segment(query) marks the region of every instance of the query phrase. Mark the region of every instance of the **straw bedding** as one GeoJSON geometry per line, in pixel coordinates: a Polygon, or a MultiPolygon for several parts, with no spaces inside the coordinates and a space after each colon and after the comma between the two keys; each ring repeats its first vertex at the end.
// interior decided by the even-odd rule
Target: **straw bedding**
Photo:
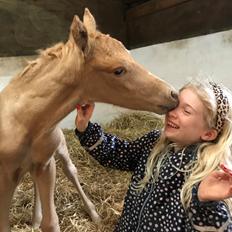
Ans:
{"type": "MultiPolygon", "coordinates": [[[[122,210],[123,201],[130,179],[131,173],[107,168],[101,166],[81,148],[79,142],[74,138],[72,130],[65,129],[64,132],[67,142],[71,158],[77,168],[79,179],[84,191],[94,204],[98,213],[102,219],[101,225],[95,225],[84,210],[84,206],[77,192],[70,181],[64,175],[60,161],[57,158],[57,174],[55,196],[55,202],[62,232],[86,232],[112,232],[122,210]]],[[[104,126],[105,131],[115,134],[125,139],[132,140],[142,135],[151,130],[162,126],[162,120],[153,114],[139,112],[134,113],[123,114],[110,123],[104,126]]],[[[26,175],[17,189],[15,193],[10,215],[10,221],[13,226],[12,231],[22,232],[32,231],[31,226],[31,219],[33,204],[33,185],[29,175],[26,175]]]]}

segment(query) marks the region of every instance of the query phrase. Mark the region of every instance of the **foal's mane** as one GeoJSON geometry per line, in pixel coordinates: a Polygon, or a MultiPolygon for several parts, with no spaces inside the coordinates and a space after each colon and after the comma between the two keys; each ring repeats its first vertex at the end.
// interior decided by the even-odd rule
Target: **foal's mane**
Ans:
{"type": "MultiPolygon", "coordinates": [[[[38,58],[32,61],[28,61],[28,65],[14,78],[13,78],[11,82],[19,80],[25,82],[29,82],[38,76],[45,76],[52,72],[53,76],[61,73],[64,67],[69,67],[69,70],[74,69],[79,69],[82,57],[80,51],[75,42],[68,41],[67,43],[58,43],[53,46],[48,48],[44,50],[38,50],[38,58]]],[[[91,35],[89,42],[90,50],[97,44],[98,48],[98,41],[101,45],[98,49],[100,54],[101,53],[100,49],[103,49],[105,54],[111,57],[113,50],[112,52],[112,47],[115,47],[114,52],[119,52],[120,54],[121,49],[124,49],[124,46],[119,42],[108,35],[103,34],[96,30],[95,35],[91,35]],[[100,42],[104,37],[104,43],[100,42]]],[[[91,56],[90,51],[88,55],[90,58],[91,56]]]]}
{"type": "Polygon", "coordinates": [[[23,71],[19,73],[16,77],[12,79],[13,80],[11,81],[20,79],[24,81],[29,81],[35,77],[40,73],[41,73],[43,68],[44,72],[46,73],[54,69],[55,66],[57,72],[61,71],[60,70],[60,66],[64,64],[65,61],[65,63],[70,62],[74,59],[70,57],[71,55],[71,51],[75,50],[75,46],[67,46],[67,44],[62,43],[58,43],[53,46],[44,50],[38,50],[38,56],[35,60],[26,62],[29,64],[23,69],[23,71]]]}

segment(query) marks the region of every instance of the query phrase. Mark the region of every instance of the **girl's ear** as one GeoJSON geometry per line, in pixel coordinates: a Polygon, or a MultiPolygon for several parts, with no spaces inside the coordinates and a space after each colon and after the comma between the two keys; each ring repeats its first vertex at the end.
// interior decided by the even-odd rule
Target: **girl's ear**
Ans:
{"type": "Polygon", "coordinates": [[[204,141],[212,141],[216,139],[218,135],[218,133],[216,129],[210,129],[206,131],[201,135],[201,139],[204,141]]]}

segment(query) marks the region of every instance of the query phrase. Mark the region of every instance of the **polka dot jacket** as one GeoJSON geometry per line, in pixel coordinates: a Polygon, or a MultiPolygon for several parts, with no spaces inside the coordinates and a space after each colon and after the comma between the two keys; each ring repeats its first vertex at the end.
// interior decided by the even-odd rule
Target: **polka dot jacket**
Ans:
{"type": "Polygon", "coordinates": [[[143,178],[147,159],[155,143],[160,136],[160,132],[157,130],[152,131],[144,136],[133,141],[128,141],[122,140],[112,135],[104,133],[98,124],[89,123],[85,132],[81,133],[75,130],[75,134],[79,139],[82,146],[84,146],[89,153],[104,166],[125,170],[132,171],[133,173],[129,188],[126,195],[123,211],[118,223],[114,231],[117,232],[171,232],[220,231],[232,232],[232,226],[229,212],[225,203],[221,201],[204,203],[199,201],[197,197],[197,185],[192,190],[193,196],[189,209],[185,212],[180,200],[180,191],[184,182],[184,176],[183,172],[178,171],[176,167],[182,169],[194,158],[194,146],[190,146],[186,148],[182,156],[171,150],[168,158],[161,167],[158,180],[154,183],[148,183],[146,188],[140,193],[135,192],[133,187],[137,182],[143,178]]]}

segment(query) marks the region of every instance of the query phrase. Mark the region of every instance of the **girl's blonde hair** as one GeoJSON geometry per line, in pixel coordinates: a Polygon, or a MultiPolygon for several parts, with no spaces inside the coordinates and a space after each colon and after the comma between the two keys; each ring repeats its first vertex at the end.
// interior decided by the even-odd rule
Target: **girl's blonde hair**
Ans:
{"type": "MultiPolygon", "coordinates": [[[[210,142],[201,142],[197,150],[197,158],[189,167],[189,172],[185,172],[185,182],[181,190],[181,202],[185,209],[189,207],[192,196],[192,190],[193,186],[201,181],[212,172],[218,169],[220,163],[225,162],[229,165],[231,156],[232,132],[232,95],[226,87],[219,86],[227,97],[229,102],[229,110],[224,121],[223,127],[214,141],[210,142]]],[[[141,191],[152,177],[153,182],[158,179],[160,168],[171,147],[176,145],[172,143],[161,132],[161,135],[148,159],[144,178],[137,184],[136,190],[141,191]]],[[[193,80],[184,86],[180,91],[184,89],[190,89],[196,93],[202,102],[205,108],[204,113],[204,118],[209,128],[215,128],[217,117],[217,104],[215,96],[209,81],[201,81],[193,80]]],[[[227,200],[229,204],[231,203],[227,200]]]]}

